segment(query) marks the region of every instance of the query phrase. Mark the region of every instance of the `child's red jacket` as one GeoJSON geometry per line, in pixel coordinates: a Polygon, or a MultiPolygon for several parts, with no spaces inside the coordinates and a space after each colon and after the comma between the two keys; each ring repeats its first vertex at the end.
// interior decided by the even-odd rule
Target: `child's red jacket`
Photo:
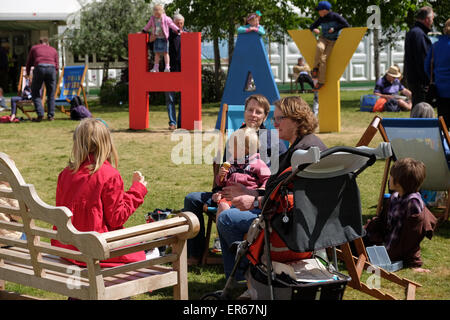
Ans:
{"type": "MultiPolygon", "coordinates": [[[[134,182],[128,191],[124,192],[124,184],[119,172],[107,160],[98,171],[91,175],[87,167],[91,162],[87,159],[82,165],[78,171],[74,173],[67,167],[59,174],[56,195],[56,206],[64,206],[69,208],[73,212],[72,221],[73,226],[79,231],[94,231],[102,233],[119,229],[122,229],[124,224],[128,219],[143,202],[144,198],[147,193],[147,188],[142,184],[138,182],[134,182]]],[[[109,259],[101,262],[101,267],[110,267],[137,261],[145,260],[145,253],[141,251],[136,253],[133,253],[109,259]]],[[[77,250],[74,246],[63,244],[56,240],[52,239],[51,244],[55,246],[77,250]]],[[[82,262],[70,260],[70,261],[79,265],[85,265],[82,262]]]]}

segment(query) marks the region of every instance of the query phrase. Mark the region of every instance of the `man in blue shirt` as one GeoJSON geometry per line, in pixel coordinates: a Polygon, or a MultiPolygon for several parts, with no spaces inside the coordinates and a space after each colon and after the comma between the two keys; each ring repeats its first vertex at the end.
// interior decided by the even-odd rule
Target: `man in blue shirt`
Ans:
{"type": "Polygon", "coordinates": [[[321,25],[322,33],[317,42],[316,52],[312,74],[313,79],[317,79],[318,81],[314,88],[315,91],[319,90],[325,83],[327,59],[331,53],[333,47],[339,35],[342,28],[349,27],[348,22],[339,14],[331,11],[331,4],[327,1],[320,1],[316,9],[320,17],[310,26],[310,30],[316,34],[320,34],[319,26],[321,25]]]}
{"type": "Polygon", "coordinates": [[[411,110],[412,104],[410,100],[411,99],[411,92],[402,85],[400,81],[401,75],[399,68],[396,66],[391,66],[388,70],[386,74],[377,81],[374,90],[374,94],[389,101],[389,100],[394,99],[399,108],[403,110],[411,110]],[[404,100],[398,96],[400,94],[406,96],[409,100],[404,100]]]}

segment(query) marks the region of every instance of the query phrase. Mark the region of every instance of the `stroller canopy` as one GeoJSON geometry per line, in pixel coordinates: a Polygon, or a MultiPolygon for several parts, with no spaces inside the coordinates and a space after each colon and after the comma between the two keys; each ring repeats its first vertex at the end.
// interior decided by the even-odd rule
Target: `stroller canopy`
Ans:
{"type": "MultiPolygon", "coordinates": [[[[272,227],[286,244],[289,249],[296,252],[305,252],[340,245],[364,236],[364,230],[362,226],[360,195],[356,180],[357,175],[367,167],[373,164],[376,158],[384,158],[391,155],[390,144],[385,144],[376,149],[366,148],[339,147],[328,149],[320,154],[320,161],[304,167],[288,180],[293,189],[294,199],[294,208],[289,214],[288,219],[284,218],[283,214],[274,215],[271,222],[272,227]]],[[[298,168],[297,163],[292,163],[293,168],[298,168]]],[[[292,159],[299,159],[293,155],[292,159]]]]}

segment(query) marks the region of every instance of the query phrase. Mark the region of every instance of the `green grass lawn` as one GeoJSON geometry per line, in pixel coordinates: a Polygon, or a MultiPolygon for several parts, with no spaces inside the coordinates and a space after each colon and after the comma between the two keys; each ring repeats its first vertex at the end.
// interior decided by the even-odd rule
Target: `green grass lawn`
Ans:
{"type": "MultiPolygon", "coordinates": [[[[150,106],[150,128],[142,131],[132,131],[128,129],[128,109],[123,107],[103,106],[93,99],[89,104],[93,116],[103,118],[111,129],[119,155],[119,168],[126,186],[130,185],[133,171],[138,170],[144,174],[148,182],[149,192],[144,203],[129,220],[126,225],[130,226],[145,223],[144,214],[157,208],[182,209],[185,195],[194,191],[210,191],[212,182],[212,165],[206,164],[175,165],[171,159],[172,148],[179,143],[168,129],[168,118],[165,106],[150,106]]],[[[72,121],[61,113],[57,113],[54,122],[33,123],[29,121],[13,124],[0,124],[0,151],[9,155],[15,162],[26,182],[34,185],[38,194],[44,202],[54,205],[57,175],[66,166],[72,145],[72,133],[78,122],[72,121]]],[[[422,254],[425,268],[432,269],[430,274],[417,274],[407,268],[396,273],[423,285],[416,292],[416,299],[450,299],[450,223],[446,222],[436,231],[432,240],[425,239],[422,243],[422,254]]],[[[345,145],[354,146],[373,117],[373,113],[359,112],[359,97],[369,91],[341,91],[341,133],[318,133],[327,146],[345,145]]],[[[222,266],[189,267],[189,291],[190,299],[198,299],[205,293],[223,288],[225,282],[222,266]]],[[[374,215],[384,166],[384,162],[378,160],[374,165],[363,172],[358,178],[361,197],[364,221],[374,215]]],[[[220,103],[204,104],[202,110],[203,130],[212,130],[215,125],[220,103]]],[[[6,289],[53,299],[65,299],[65,297],[8,283],[6,289]]],[[[134,299],[172,299],[172,290],[169,288],[134,297],[134,299]]],[[[344,299],[349,300],[369,299],[371,297],[347,287],[344,299]]],[[[397,286],[381,281],[381,288],[389,290],[402,298],[404,293],[397,286]]],[[[384,113],[383,117],[409,117],[409,112],[384,113]]],[[[381,138],[378,134],[370,146],[374,146],[381,142],[381,138]]],[[[312,94],[306,94],[302,96],[312,105],[312,94]]],[[[8,114],[3,111],[0,116],[8,114]]]]}

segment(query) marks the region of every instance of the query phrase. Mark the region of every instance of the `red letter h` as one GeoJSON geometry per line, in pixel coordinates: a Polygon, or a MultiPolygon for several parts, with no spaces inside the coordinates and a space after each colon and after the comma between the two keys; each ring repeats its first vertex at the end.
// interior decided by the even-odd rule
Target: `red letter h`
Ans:
{"type": "Polygon", "coordinates": [[[199,122],[196,129],[201,129],[201,33],[181,33],[181,72],[160,72],[152,73],[148,71],[148,67],[147,34],[139,33],[137,34],[129,34],[128,38],[129,44],[129,125],[130,129],[138,130],[147,129],[149,126],[149,92],[173,91],[177,92],[181,92],[182,109],[181,114],[181,127],[188,130],[193,130],[195,121],[199,122]]]}

